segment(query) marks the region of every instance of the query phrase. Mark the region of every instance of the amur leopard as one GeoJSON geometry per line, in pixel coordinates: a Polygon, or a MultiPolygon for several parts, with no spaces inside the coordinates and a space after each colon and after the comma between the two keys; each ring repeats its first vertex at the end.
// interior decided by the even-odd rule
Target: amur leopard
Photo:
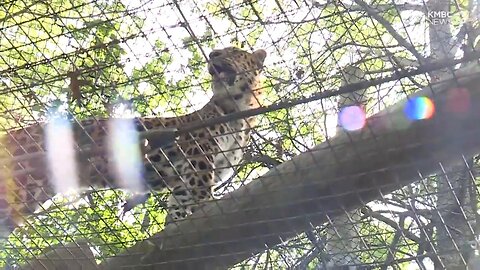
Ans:
{"type": "MultiPolygon", "coordinates": [[[[146,150],[143,157],[144,171],[143,177],[146,188],[155,191],[167,189],[172,190],[168,200],[168,220],[173,221],[181,219],[194,212],[200,202],[212,199],[212,189],[232,174],[232,167],[241,161],[244,149],[248,142],[251,127],[255,125],[255,116],[219,124],[180,135],[174,143],[146,150]]],[[[4,155],[12,160],[9,164],[4,164],[0,176],[0,225],[11,231],[22,222],[24,218],[31,214],[44,202],[56,194],[51,182],[45,159],[40,157],[46,150],[44,136],[45,124],[39,124],[16,130],[8,131],[1,143],[0,148],[4,148],[4,155]]],[[[148,117],[134,119],[138,131],[154,130],[160,128],[176,128],[224,115],[261,106],[262,92],[260,85],[260,75],[267,53],[261,49],[251,53],[232,47],[219,50],[214,50],[209,54],[208,71],[212,77],[213,96],[203,108],[190,114],[170,118],[148,117]]],[[[87,162],[79,162],[79,179],[81,187],[119,187],[114,178],[109,165],[111,158],[103,152],[89,158],[87,162]]],[[[81,147],[87,140],[101,146],[109,139],[108,119],[84,120],[73,127],[75,142],[81,147]]]]}

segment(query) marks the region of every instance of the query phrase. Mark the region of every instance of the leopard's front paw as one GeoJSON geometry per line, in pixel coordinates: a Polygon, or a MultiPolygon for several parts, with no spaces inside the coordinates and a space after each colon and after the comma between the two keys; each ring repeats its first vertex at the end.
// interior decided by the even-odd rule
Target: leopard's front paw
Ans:
{"type": "Polygon", "coordinates": [[[127,199],[123,205],[121,207],[122,211],[122,215],[123,214],[131,210],[135,207],[146,202],[150,196],[150,193],[145,193],[143,194],[137,194],[127,199]]]}

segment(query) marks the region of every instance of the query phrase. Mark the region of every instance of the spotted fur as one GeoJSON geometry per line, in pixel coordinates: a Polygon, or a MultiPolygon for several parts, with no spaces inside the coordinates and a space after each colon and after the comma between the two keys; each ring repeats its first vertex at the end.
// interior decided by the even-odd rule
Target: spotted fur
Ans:
{"type": "MultiPolygon", "coordinates": [[[[242,151],[249,141],[249,129],[255,125],[255,119],[251,117],[220,124],[181,135],[176,142],[159,148],[144,148],[144,178],[146,187],[154,191],[159,191],[168,187],[171,192],[168,202],[169,220],[177,220],[185,217],[195,211],[196,206],[203,201],[211,199],[213,187],[230,176],[232,172],[231,167],[239,163],[243,155],[242,151]]],[[[263,49],[250,53],[232,47],[210,52],[208,69],[212,77],[213,98],[201,109],[188,115],[171,118],[139,118],[134,120],[139,131],[152,130],[161,127],[180,127],[239,111],[257,108],[261,103],[262,90],[259,85],[259,77],[266,54],[263,49]]],[[[16,161],[5,165],[0,180],[0,222],[12,229],[41,204],[56,194],[49,180],[44,158],[32,158],[45,151],[44,136],[44,124],[40,124],[9,132],[0,147],[6,150],[2,159],[15,157],[16,161]]],[[[78,157],[80,186],[118,187],[110,169],[108,155],[98,154],[87,158],[78,157]]],[[[108,133],[107,119],[82,121],[74,126],[75,140],[80,146],[90,144],[99,147],[104,146],[108,133]]]]}

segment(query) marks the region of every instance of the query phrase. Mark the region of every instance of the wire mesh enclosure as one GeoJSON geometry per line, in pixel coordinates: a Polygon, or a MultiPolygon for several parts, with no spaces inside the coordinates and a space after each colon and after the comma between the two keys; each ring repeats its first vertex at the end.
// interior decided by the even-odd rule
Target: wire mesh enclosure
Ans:
{"type": "Polygon", "coordinates": [[[33,0],[11,1],[0,1],[0,161],[0,267],[7,269],[270,269],[480,269],[478,203],[480,132],[479,2],[471,0],[387,1],[295,1],[283,0],[229,1],[33,0]]]}

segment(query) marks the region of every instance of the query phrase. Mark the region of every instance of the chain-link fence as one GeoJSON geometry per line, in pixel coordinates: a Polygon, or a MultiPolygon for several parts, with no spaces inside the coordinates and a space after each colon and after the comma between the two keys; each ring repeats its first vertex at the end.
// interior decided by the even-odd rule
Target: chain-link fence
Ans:
{"type": "MultiPolygon", "coordinates": [[[[300,269],[478,269],[478,170],[480,101],[478,51],[480,4],[476,1],[300,1],[152,1],[24,0],[0,2],[0,124],[2,130],[0,188],[0,267],[7,269],[300,269]],[[238,144],[241,160],[226,159],[228,174],[217,173],[221,168],[203,168],[220,180],[212,190],[214,199],[189,208],[197,211],[165,225],[170,205],[168,196],[177,190],[173,187],[134,191],[149,170],[157,173],[151,182],[168,177],[149,165],[155,157],[143,155],[156,147],[176,170],[180,161],[192,166],[203,153],[183,153],[183,159],[171,153],[172,145],[194,144],[203,150],[201,136],[211,137],[215,145],[230,134],[223,129],[253,116],[258,122],[240,130],[251,137],[247,144],[238,144]],[[202,119],[205,104],[214,104],[215,75],[233,84],[250,70],[232,75],[227,68],[212,64],[213,50],[232,46],[251,52],[262,49],[267,52],[258,88],[264,97],[260,105],[214,114],[202,119]],[[120,164],[118,176],[130,189],[98,188],[109,185],[106,169],[100,166],[106,157],[120,164]],[[194,114],[197,120],[164,128],[165,118],[194,114]],[[95,168],[95,175],[85,175],[86,168],[95,168]],[[110,123],[122,123],[117,133],[110,123]],[[119,151],[105,153],[107,145],[119,151]]],[[[203,177],[202,171],[176,177],[187,184],[190,176],[203,177]]]]}

